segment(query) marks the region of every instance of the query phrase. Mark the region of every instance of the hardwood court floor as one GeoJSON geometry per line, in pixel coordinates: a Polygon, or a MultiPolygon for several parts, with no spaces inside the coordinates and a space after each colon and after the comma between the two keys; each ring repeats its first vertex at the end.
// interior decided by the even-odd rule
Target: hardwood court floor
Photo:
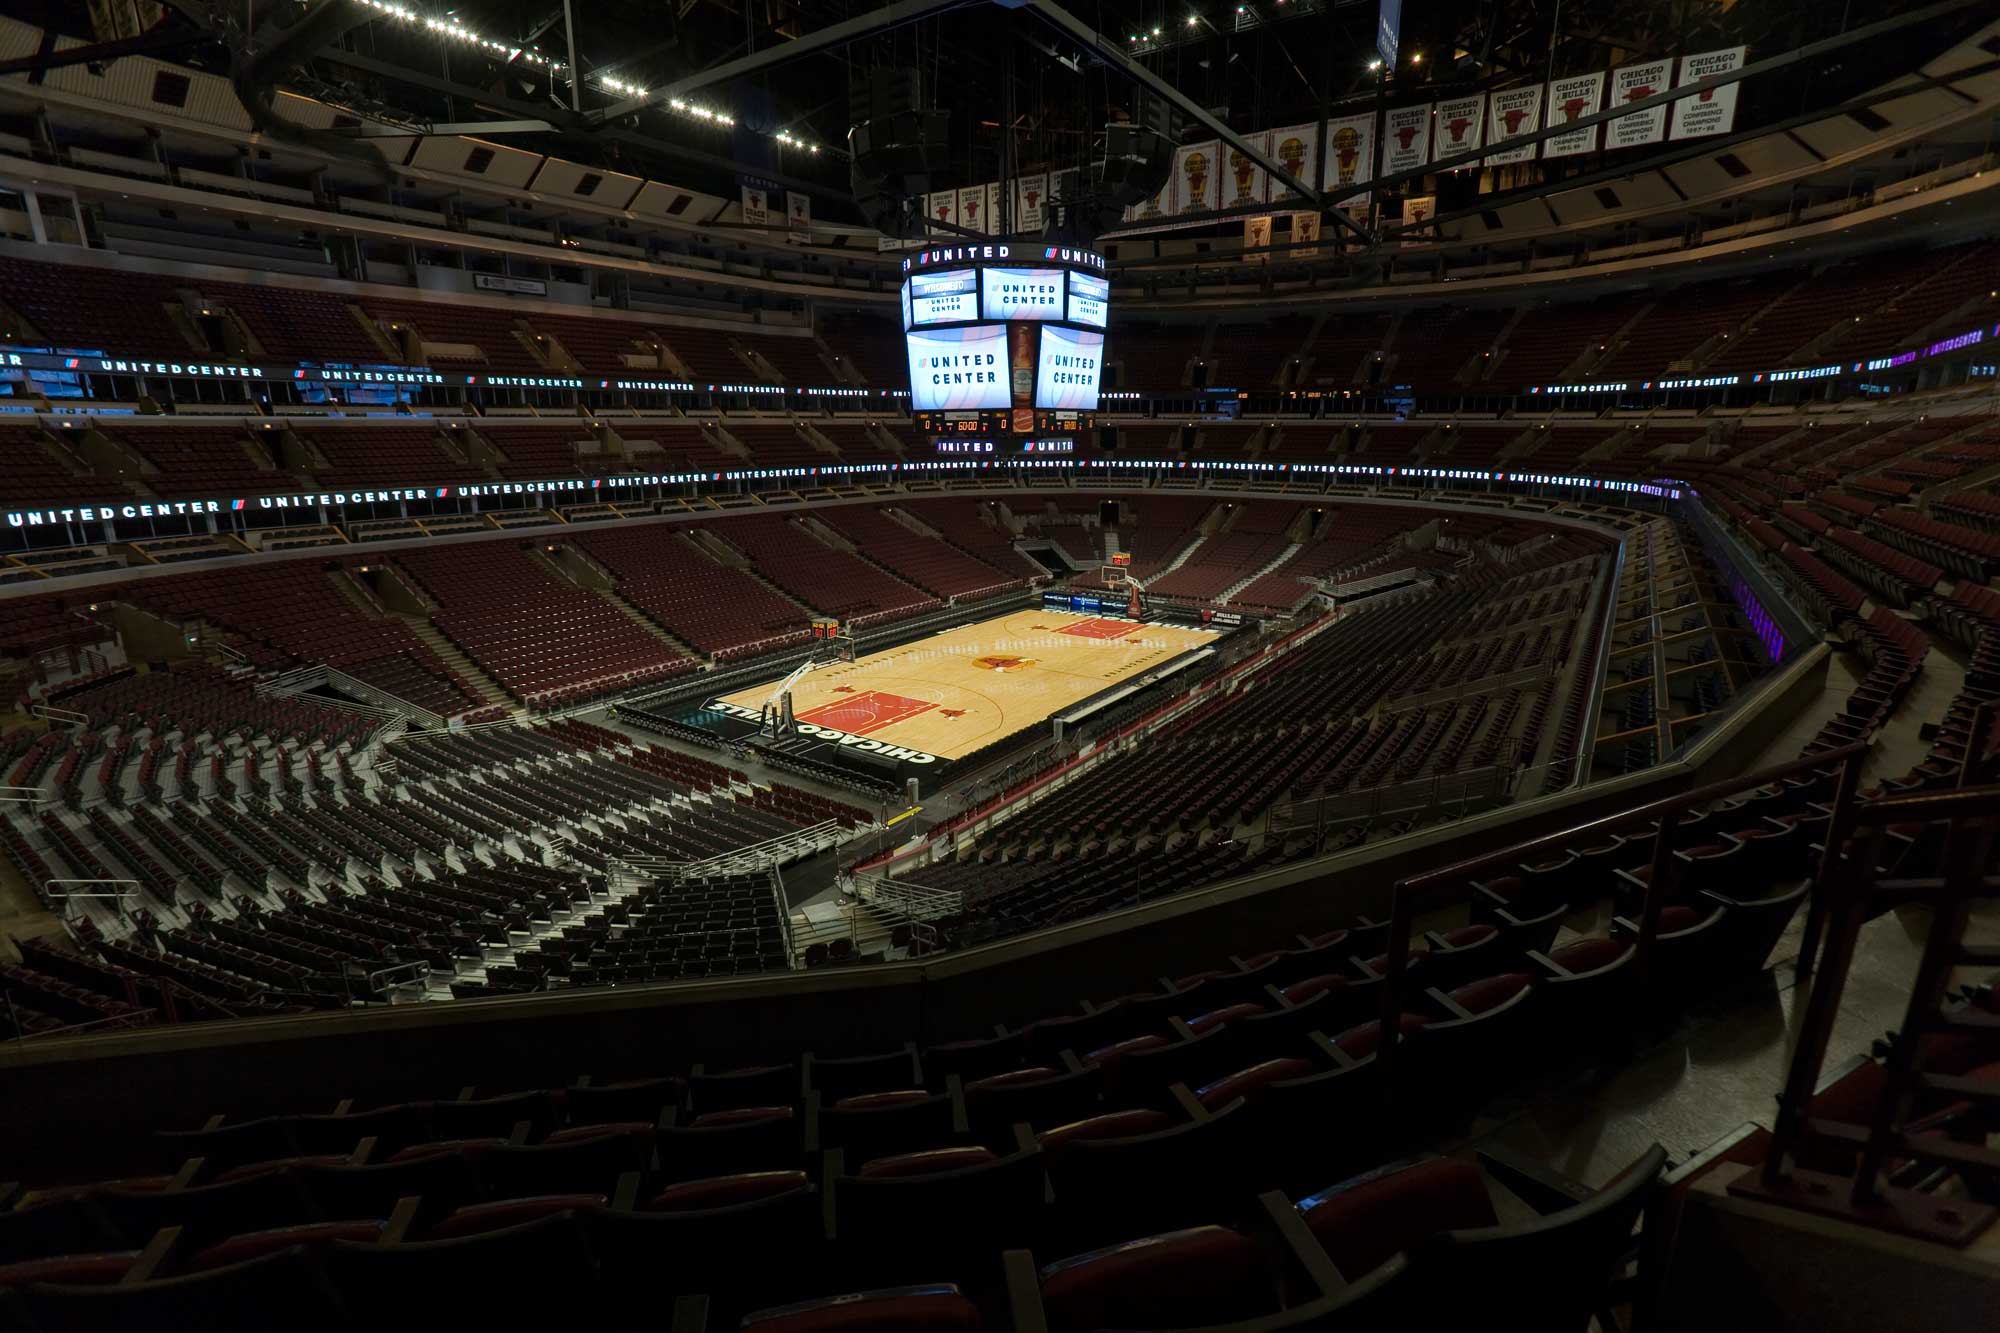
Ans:
{"type": "MultiPolygon", "coordinates": [[[[847,663],[819,667],[793,686],[796,720],[952,759],[1034,724],[1091,695],[1213,641],[1213,632],[1190,627],[1140,624],[1072,612],[1028,609],[952,629],[847,663]]],[[[721,697],[722,702],[756,710],[768,699],[774,680],[721,697]]]]}

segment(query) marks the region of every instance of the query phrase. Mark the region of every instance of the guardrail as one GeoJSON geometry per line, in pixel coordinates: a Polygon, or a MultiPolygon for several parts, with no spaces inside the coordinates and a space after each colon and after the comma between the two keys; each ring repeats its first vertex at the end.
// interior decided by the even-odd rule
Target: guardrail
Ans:
{"type": "Polygon", "coordinates": [[[0,804],[19,803],[35,803],[45,800],[44,789],[39,787],[8,785],[0,785],[0,804]]]}
{"type": "Polygon", "coordinates": [[[51,878],[43,882],[43,891],[48,897],[61,903],[65,920],[70,902],[80,899],[107,899],[117,901],[122,905],[125,901],[140,897],[141,883],[135,879],[86,878],[51,878]],[[110,892],[86,892],[82,888],[56,889],[60,885],[79,886],[98,886],[119,885],[130,887],[110,892]]]}
{"type": "Polygon", "coordinates": [[[855,877],[856,896],[864,902],[887,907],[913,919],[927,922],[955,918],[962,915],[964,908],[963,891],[937,889],[893,878],[885,874],[863,873],[855,877]]]}
{"type": "Polygon", "coordinates": [[[38,703],[30,707],[31,715],[62,725],[87,726],[91,720],[87,714],[42,703],[38,703]]]}
{"type": "Polygon", "coordinates": [[[1456,804],[1460,814],[1472,803],[1498,801],[1515,790],[1511,779],[1515,771],[1509,766],[1490,765],[1349,792],[1334,793],[1273,807],[1269,819],[1269,831],[1276,834],[1312,828],[1322,831],[1328,824],[1357,822],[1394,815],[1428,811],[1456,804]]]}

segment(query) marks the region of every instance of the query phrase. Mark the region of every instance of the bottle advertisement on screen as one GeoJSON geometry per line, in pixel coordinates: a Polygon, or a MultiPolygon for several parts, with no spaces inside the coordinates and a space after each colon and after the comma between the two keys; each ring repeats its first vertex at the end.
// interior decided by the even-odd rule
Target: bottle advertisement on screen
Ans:
{"type": "MultiPolygon", "coordinates": [[[[1008,408],[1012,403],[1006,325],[981,325],[926,332],[912,332],[905,337],[910,371],[911,407],[918,412],[1008,408]]],[[[1096,379],[1092,374],[1091,400],[1094,407],[1096,379]]]]}
{"type": "Polygon", "coordinates": [[[1102,329],[1107,325],[1109,284],[1107,279],[1071,272],[1068,276],[1067,309],[1067,321],[1102,329]]]}
{"type": "Polygon", "coordinates": [[[1097,410],[1104,342],[1104,334],[1056,326],[1042,328],[1035,392],[1035,406],[1047,410],[1097,410]]]}
{"type": "Polygon", "coordinates": [[[981,318],[989,320],[1054,320],[1062,317],[1063,289],[1063,272],[1057,269],[1023,268],[987,268],[982,270],[981,318]]]}

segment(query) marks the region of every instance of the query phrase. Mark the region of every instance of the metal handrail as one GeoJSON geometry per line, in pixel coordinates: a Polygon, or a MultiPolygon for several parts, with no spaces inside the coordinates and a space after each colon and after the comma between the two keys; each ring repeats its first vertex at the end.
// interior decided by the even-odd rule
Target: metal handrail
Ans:
{"type": "Polygon", "coordinates": [[[31,715],[50,721],[70,725],[87,726],[90,721],[89,715],[80,711],[62,708],[44,703],[38,703],[30,707],[31,715]]]}
{"type": "MultiPolygon", "coordinates": [[[[1401,879],[1395,886],[1384,961],[1376,1056],[1384,1088],[1396,1061],[1413,920],[1438,890],[1460,888],[1470,877],[1496,867],[1521,864],[1543,851],[1574,844],[1651,820],[1657,821],[1635,960],[1642,985],[1647,976],[1670,875],[1673,839],[1683,813],[1722,797],[1762,787],[1796,774],[1836,767],[1839,771],[1835,800],[1824,846],[1839,847],[1850,833],[1862,758],[1872,749],[1868,743],[1858,742],[1808,755],[1754,772],[1708,783],[1686,791],[1401,879]]],[[[1809,894],[1808,915],[1796,971],[1802,976],[1810,972],[1825,912],[1823,883],[1833,858],[1823,856],[1809,894]]]]}

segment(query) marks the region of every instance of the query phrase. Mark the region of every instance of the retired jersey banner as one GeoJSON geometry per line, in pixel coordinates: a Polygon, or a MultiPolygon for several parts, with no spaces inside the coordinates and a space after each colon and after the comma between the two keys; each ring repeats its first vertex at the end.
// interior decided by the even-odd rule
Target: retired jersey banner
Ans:
{"type": "Polygon", "coordinates": [[[1012,226],[1014,231],[1038,234],[1044,229],[1048,200],[1049,178],[1046,172],[1019,178],[1014,184],[1014,200],[1012,226]]]}
{"type": "MultiPolygon", "coordinates": [[[[1315,167],[1319,127],[1316,122],[1268,131],[1272,158],[1296,179],[1309,185],[1315,180],[1315,167]]],[[[1295,191],[1274,179],[1269,182],[1269,198],[1272,203],[1300,197],[1295,191]]],[[[1331,152],[1331,135],[1333,122],[1329,122],[1329,152],[1331,152]]]]}
{"type": "Polygon", "coordinates": [[[1383,175],[1417,170],[1429,162],[1430,134],[1433,107],[1429,103],[1415,106],[1393,108],[1387,111],[1384,121],[1384,139],[1382,149],[1383,175]]]}
{"type": "Polygon", "coordinates": [[[746,185],[741,187],[741,197],[743,221],[748,226],[763,227],[770,225],[771,219],[769,194],[765,189],[746,185]]]}
{"type": "Polygon", "coordinates": [[[1336,204],[1353,196],[1354,191],[1347,187],[1363,186],[1372,179],[1374,120],[1372,113],[1328,120],[1327,124],[1326,161],[1319,183],[1336,204]]]}
{"type": "MultiPolygon", "coordinates": [[[[1664,59],[1618,68],[1612,72],[1611,103],[1613,107],[1641,100],[1668,91],[1672,61],[1664,59]]],[[[1606,126],[1605,148],[1610,149],[1634,147],[1664,141],[1668,106],[1662,105],[1613,119],[1606,126]]]]}
{"type": "MultiPolygon", "coordinates": [[[[1548,84],[1547,115],[1547,129],[1555,130],[1568,123],[1597,113],[1601,108],[1605,78],[1603,70],[1594,73],[1555,80],[1548,84]]],[[[1550,158],[1593,152],[1598,148],[1598,126],[1591,126],[1583,129],[1555,135],[1543,141],[1543,157],[1550,158]]]]}
{"type": "MultiPolygon", "coordinates": [[[[1435,162],[1479,150],[1484,143],[1483,130],[1486,98],[1481,94],[1469,97],[1444,101],[1437,104],[1431,160],[1435,162]]],[[[1477,168],[1480,162],[1460,163],[1458,169],[1477,168]]]]}
{"type": "MultiPolygon", "coordinates": [[[[1229,168],[1221,183],[1220,206],[1226,209],[1264,203],[1267,195],[1268,175],[1264,168],[1239,148],[1225,145],[1223,151],[1229,168]]],[[[1270,154],[1270,134],[1258,133],[1244,136],[1247,143],[1266,156],[1270,154]]]]}
{"type": "Polygon", "coordinates": [[[1290,230],[1292,243],[1299,248],[1290,251],[1293,258],[1309,258],[1317,255],[1317,244],[1321,236],[1321,216],[1316,212],[1297,212],[1290,215],[1290,230]]]}
{"type": "Polygon", "coordinates": [[[1488,166],[1534,160],[1538,145],[1534,142],[1507,147],[1509,141],[1532,135],[1540,129],[1540,116],[1543,97],[1543,85],[1536,85],[1495,91],[1490,94],[1487,136],[1489,147],[1485,160],[1488,166]]]}
{"type": "Polygon", "coordinates": [[[810,197],[805,194],[787,191],[787,219],[789,236],[792,240],[803,243],[811,240],[811,210],[810,197]]]}
{"type": "MultiPolygon", "coordinates": [[[[1740,82],[1708,89],[1696,95],[1675,101],[1672,105],[1672,137],[1677,139],[1729,133],[1733,128],[1740,82]]],[[[1682,57],[1676,88],[1686,86],[1712,76],[1734,72],[1743,67],[1748,48],[1739,46],[1722,50],[1682,57]]]]}
{"type": "Polygon", "coordinates": [[[1174,202],[1170,211],[1180,214],[1214,211],[1219,205],[1222,166],[1220,140],[1213,140],[1183,147],[1176,151],[1169,187],[1174,202]]]}

